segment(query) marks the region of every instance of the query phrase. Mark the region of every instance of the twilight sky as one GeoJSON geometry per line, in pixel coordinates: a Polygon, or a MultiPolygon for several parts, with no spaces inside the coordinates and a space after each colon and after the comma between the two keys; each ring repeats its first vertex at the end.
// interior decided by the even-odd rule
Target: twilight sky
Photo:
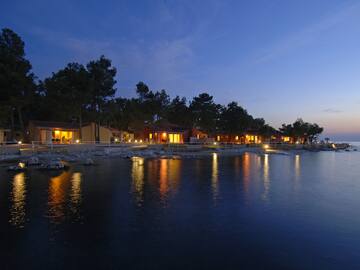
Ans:
{"type": "Polygon", "coordinates": [[[165,89],[173,96],[177,94],[191,98],[204,90],[213,95],[216,102],[225,104],[233,100],[237,101],[256,117],[263,117],[271,124],[278,128],[283,122],[293,122],[298,116],[309,122],[317,122],[326,128],[326,134],[335,139],[350,140],[360,140],[360,0],[303,0],[299,1],[279,0],[224,1],[216,0],[187,0],[107,1],[41,0],[21,1],[3,1],[0,27],[10,27],[25,40],[27,57],[32,61],[35,74],[42,79],[68,63],[76,61],[84,64],[102,54],[111,59],[118,70],[117,96],[133,96],[136,82],[143,81],[155,90],[165,89]]]}

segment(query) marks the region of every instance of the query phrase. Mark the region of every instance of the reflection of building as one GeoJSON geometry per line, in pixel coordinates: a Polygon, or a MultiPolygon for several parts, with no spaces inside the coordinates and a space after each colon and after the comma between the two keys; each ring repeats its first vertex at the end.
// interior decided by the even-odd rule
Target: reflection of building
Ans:
{"type": "Polygon", "coordinates": [[[142,157],[133,157],[132,160],[132,190],[135,196],[135,198],[138,204],[140,204],[143,200],[144,179],[144,158],[142,157]]]}
{"type": "Polygon", "coordinates": [[[216,200],[218,196],[218,157],[217,153],[213,153],[212,166],[212,174],[211,183],[213,194],[213,199],[216,200]]]}
{"type": "Polygon", "coordinates": [[[54,223],[61,223],[65,218],[66,195],[67,188],[71,178],[71,173],[64,170],[60,175],[56,177],[52,177],[49,182],[49,194],[48,201],[49,211],[49,215],[50,220],[54,223]]]}
{"type": "Polygon", "coordinates": [[[267,200],[268,195],[270,187],[269,167],[269,156],[270,155],[266,154],[264,156],[263,172],[264,188],[263,199],[266,200],[267,200]]]}
{"type": "Polygon", "coordinates": [[[71,190],[70,197],[71,201],[75,206],[80,204],[81,200],[81,184],[82,176],[80,172],[77,172],[73,173],[71,181],[71,190]]]}
{"type": "Polygon", "coordinates": [[[159,183],[159,190],[162,197],[165,198],[168,194],[170,192],[174,193],[173,194],[177,191],[180,180],[180,170],[181,160],[177,159],[162,159],[160,160],[159,183]]]}
{"type": "Polygon", "coordinates": [[[74,143],[79,137],[79,128],[78,124],[74,123],[53,122],[45,121],[29,121],[28,134],[30,141],[36,141],[42,143],[74,143]]]}
{"type": "Polygon", "coordinates": [[[248,153],[244,153],[242,156],[242,162],[243,180],[244,189],[247,193],[249,187],[250,179],[250,165],[251,167],[250,160],[250,154],[248,153]]]}
{"type": "Polygon", "coordinates": [[[25,218],[26,214],[25,210],[26,188],[25,178],[25,174],[22,172],[23,173],[16,174],[13,179],[13,186],[12,193],[11,197],[12,203],[10,210],[10,223],[15,226],[20,227],[25,223],[25,218]]]}

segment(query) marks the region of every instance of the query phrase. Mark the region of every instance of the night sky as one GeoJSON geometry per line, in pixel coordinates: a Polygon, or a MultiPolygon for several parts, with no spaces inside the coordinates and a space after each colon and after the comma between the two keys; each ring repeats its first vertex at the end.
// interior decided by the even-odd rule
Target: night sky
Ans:
{"type": "Polygon", "coordinates": [[[360,140],[360,1],[340,0],[303,0],[299,1],[277,0],[225,1],[169,1],[162,0],[134,1],[54,1],[48,0],[16,1],[1,2],[0,28],[11,28],[25,40],[27,57],[32,62],[35,73],[41,80],[70,62],[76,61],[85,64],[103,54],[111,59],[118,70],[117,96],[133,97],[135,85],[138,81],[144,81],[153,90],[166,89],[172,96],[179,95],[191,98],[204,90],[214,96],[216,102],[225,104],[233,100],[238,102],[256,117],[263,117],[271,124],[278,128],[283,122],[292,122],[300,117],[309,122],[316,122],[325,127],[325,134],[340,140],[360,140]]]}

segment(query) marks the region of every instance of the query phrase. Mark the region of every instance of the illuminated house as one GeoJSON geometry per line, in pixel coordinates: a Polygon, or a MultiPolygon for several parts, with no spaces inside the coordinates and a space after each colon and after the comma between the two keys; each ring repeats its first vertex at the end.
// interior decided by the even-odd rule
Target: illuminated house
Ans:
{"type": "Polygon", "coordinates": [[[84,143],[93,143],[99,141],[97,142],[104,143],[116,143],[133,141],[134,137],[134,134],[130,132],[126,131],[122,131],[114,128],[109,127],[99,126],[92,122],[92,123],[85,124],[82,126],[81,133],[81,142],[84,143]]]}
{"type": "Polygon", "coordinates": [[[11,130],[7,129],[0,128],[0,144],[4,143],[9,140],[8,139],[8,138],[10,134],[10,131],[11,130]]]}
{"type": "Polygon", "coordinates": [[[121,142],[126,140],[133,139],[133,134],[128,132],[102,126],[98,126],[94,123],[88,123],[83,125],[81,129],[81,140],[80,137],[80,129],[78,123],[51,122],[49,121],[30,121],[27,134],[28,134],[28,141],[32,143],[32,141],[44,144],[61,144],[84,143],[93,143],[97,142],[104,143],[112,143],[121,142]]]}
{"type": "Polygon", "coordinates": [[[171,124],[166,121],[158,121],[156,124],[149,126],[144,129],[144,132],[143,137],[144,141],[151,143],[168,143],[181,144],[188,140],[189,138],[189,130],[173,124],[171,124]]]}
{"type": "Polygon", "coordinates": [[[32,141],[40,143],[50,143],[67,144],[76,142],[79,138],[79,127],[77,123],[52,122],[48,121],[30,121],[28,129],[28,139],[31,143],[32,141]]]}
{"type": "Polygon", "coordinates": [[[109,129],[112,133],[112,142],[133,142],[134,140],[134,133],[130,131],[114,129],[115,128],[109,128],[109,129]]]}
{"type": "Polygon", "coordinates": [[[205,132],[197,128],[192,128],[191,131],[191,135],[189,139],[190,143],[210,143],[214,142],[214,138],[209,138],[209,135],[205,132]]]}
{"type": "Polygon", "coordinates": [[[257,144],[262,143],[262,137],[259,135],[254,133],[240,134],[229,134],[221,133],[215,135],[215,141],[221,143],[226,143],[245,144],[257,144]]]}

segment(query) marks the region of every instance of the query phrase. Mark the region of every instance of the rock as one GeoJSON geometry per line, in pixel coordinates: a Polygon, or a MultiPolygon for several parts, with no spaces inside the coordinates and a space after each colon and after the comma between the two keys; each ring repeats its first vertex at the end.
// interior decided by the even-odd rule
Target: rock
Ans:
{"type": "Polygon", "coordinates": [[[8,167],[8,171],[22,171],[26,170],[26,164],[22,162],[20,162],[16,165],[13,165],[8,167]]]}
{"type": "Polygon", "coordinates": [[[34,156],[35,157],[31,157],[26,161],[28,162],[26,162],[28,166],[33,166],[40,165],[40,161],[39,158],[34,156]]]}
{"type": "Polygon", "coordinates": [[[94,165],[95,164],[93,159],[89,158],[87,158],[84,163],[84,165],[89,166],[94,165]]]}
{"type": "Polygon", "coordinates": [[[62,161],[58,160],[50,160],[47,164],[43,164],[41,168],[41,169],[52,170],[57,170],[66,169],[66,167],[64,163],[62,161]]]}

